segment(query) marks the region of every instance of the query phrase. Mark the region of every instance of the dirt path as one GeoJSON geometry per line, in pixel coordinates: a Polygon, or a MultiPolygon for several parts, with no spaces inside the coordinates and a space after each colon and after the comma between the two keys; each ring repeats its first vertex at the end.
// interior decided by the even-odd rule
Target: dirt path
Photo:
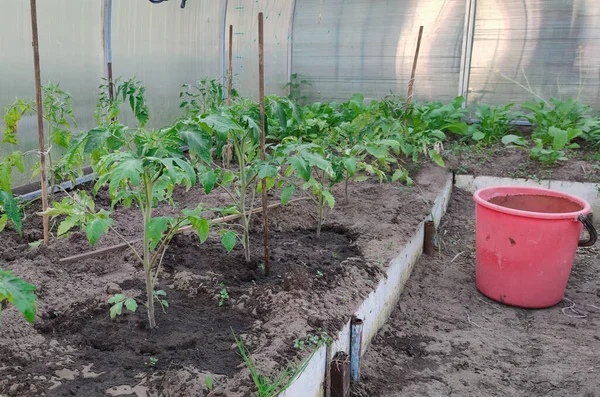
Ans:
{"type": "Polygon", "coordinates": [[[455,191],[447,214],[441,224],[441,256],[423,257],[417,264],[398,305],[387,324],[380,330],[364,359],[362,372],[363,382],[353,389],[353,397],[437,396],[600,396],[600,339],[598,331],[600,325],[599,250],[593,247],[579,250],[563,302],[552,308],[540,310],[527,310],[504,306],[488,299],[477,291],[475,286],[474,205],[470,193],[455,191]],[[567,309],[574,305],[575,311],[567,309]]]}

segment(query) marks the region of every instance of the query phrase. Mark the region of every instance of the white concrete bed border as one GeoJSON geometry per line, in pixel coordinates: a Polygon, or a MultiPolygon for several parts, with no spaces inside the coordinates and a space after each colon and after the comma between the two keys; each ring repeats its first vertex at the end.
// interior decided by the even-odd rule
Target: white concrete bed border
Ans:
{"type": "MultiPolygon", "coordinates": [[[[414,265],[422,253],[424,237],[424,220],[419,225],[398,256],[391,261],[385,276],[361,304],[354,315],[364,321],[361,354],[365,353],[372,339],[387,320],[398,302],[402,291],[410,275],[414,265]]],[[[292,383],[288,389],[279,395],[279,397],[322,397],[324,393],[324,385],[327,360],[326,347],[322,346],[311,359],[303,373],[292,383]]],[[[431,214],[426,220],[432,218],[437,226],[447,209],[453,185],[452,175],[449,175],[441,193],[437,196],[431,209],[431,214]]],[[[350,318],[331,345],[331,354],[332,358],[339,350],[349,353],[350,343],[350,318]]]]}

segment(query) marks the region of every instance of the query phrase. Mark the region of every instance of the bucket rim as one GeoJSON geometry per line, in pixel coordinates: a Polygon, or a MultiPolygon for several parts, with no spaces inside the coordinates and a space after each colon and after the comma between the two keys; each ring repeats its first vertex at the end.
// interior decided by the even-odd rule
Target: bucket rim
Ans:
{"type": "Polygon", "coordinates": [[[512,186],[495,186],[478,189],[473,195],[474,200],[479,205],[500,212],[516,216],[540,219],[557,220],[566,219],[577,220],[580,214],[586,215],[590,213],[591,209],[591,205],[585,200],[571,194],[560,192],[555,190],[537,187],[512,186]],[[503,191],[506,190],[515,195],[522,195],[526,194],[535,195],[541,195],[564,198],[583,206],[581,210],[573,212],[557,213],[550,213],[527,211],[509,208],[492,203],[482,198],[481,194],[488,191],[503,191]]]}

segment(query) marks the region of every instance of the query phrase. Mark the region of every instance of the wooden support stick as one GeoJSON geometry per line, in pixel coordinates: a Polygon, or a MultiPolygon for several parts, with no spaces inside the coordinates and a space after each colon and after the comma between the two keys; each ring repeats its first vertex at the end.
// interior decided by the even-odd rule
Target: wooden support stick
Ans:
{"type": "MultiPolygon", "coordinates": [[[[76,255],[60,259],[59,263],[69,263],[78,260],[87,259],[93,257],[127,248],[131,245],[143,241],[142,237],[132,240],[127,242],[76,255]]],[[[240,218],[240,213],[219,218],[213,219],[210,223],[215,224],[225,223],[240,218]]],[[[194,228],[188,225],[180,228],[177,232],[177,234],[190,231],[194,228]]],[[[288,205],[292,203],[312,199],[309,197],[303,197],[287,201],[288,205]]],[[[269,205],[268,208],[271,209],[281,206],[281,202],[269,205]]],[[[251,210],[253,214],[259,213],[263,211],[262,207],[251,210]]]]}
{"type": "MultiPolygon", "coordinates": [[[[47,186],[46,154],[43,121],[43,115],[40,67],[37,16],[36,0],[30,0],[32,29],[32,39],[34,58],[34,67],[36,91],[37,113],[40,166],[41,191],[42,205],[42,210],[46,211],[48,207],[47,186]]],[[[49,219],[46,214],[43,218],[43,235],[44,243],[48,245],[49,237],[49,219]]]]}
{"type": "MultiPolygon", "coordinates": [[[[260,111],[260,125],[261,129],[260,140],[260,157],[261,161],[265,161],[265,115],[264,70],[264,22],[263,13],[261,12],[258,16],[258,31],[259,37],[258,41],[259,49],[259,89],[260,111]]],[[[269,260],[269,241],[268,218],[268,206],[266,180],[264,177],[261,182],[262,186],[263,229],[264,239],[264,261],[265,275],[269,276],[271,270],[269,260]]]]}
{"type": "MultiPolygon", "coordinates": [[[[409,80],[407,96],[406,103],[406,111],[408,111],[411,103],[412,102],[413,90],[414,83],[418,59],[421,43],[423,31],[423,26],[420,26],[418,36],[417,45],[414,58],[413,63],[410,80],[409,80]]],[[[408,119],[406,117],[404,123],[404,127],[406,127],[408,119]]]]}

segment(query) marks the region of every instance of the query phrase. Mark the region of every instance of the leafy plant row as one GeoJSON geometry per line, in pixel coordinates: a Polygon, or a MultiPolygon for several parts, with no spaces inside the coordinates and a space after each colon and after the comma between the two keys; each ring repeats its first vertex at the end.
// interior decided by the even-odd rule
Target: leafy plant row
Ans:
{"type": "MultiPolygon", "coordinates": [[[[134,207],[141,213],[143,236],[142,249],[131,244],[130,248],[144,269],[147,297],[140,303],[147,308],[150,328],[156,327],[154,307],[157,302],[163,308],[168,305],[164,291],[156,289],[164,255],[172,238],[183,226],[195,230],[201,243],[207,240],[211,229],[218,234],[225,249],[230,252],[238,242],[242,245],[246,262],[251,262],[250,227],[257,196],[261,191],[261,180],[285,205],[295,193],[308,196],[315,205],[315,230],[319,237],[329,208],[337,204],[333,189],[340,182],[344,186],[343,201],[349,202],[348,182],[375,178],[381,182],[413,183],[404,165],[409,161],[430,160],[443,167],[444,145],[453,135],[462,142],[486,145],[498,142],[529,149],[531,157],[545,164],[552,164],[566,158],[565,150],[578,148],[581,143],[597,148],[600,139],[599,119],[590,116],[592,108],[572,100],[537,101],[520,105],[527,113],[513,111],[514,104],[494,107],[479,105],[473,112],[463,108],[464,99],[459,97],[446,104],[437,101],[406,104],[403,99],[393,95],[367,104],[359,93],[343,103],[314,103],[303,106],[290,98],[271,96],[266,99],[267,156],[263,162],[259,155],[259,108],[257,102],[235,96],[231,107],[223,99],[223,87],[216,81],[203,80],[194,85],[186,85],[180,96],[183,116],[171,125],[157,129],[146,129],[150,116],[143,85],[134,79],[115,82],[115,97],[108,95],[108,84],[102,84],[96,111],[96,128],[76,134],[71,95],[50,83],[44,87],[44,116],[49,134],[46,150],[50,153],[53,145],[62,147],[64,154],[58,157],[48,156],[51,192],[62,182],[80,176],[84,164],[90,163],[97,177],[93,195],[106,186],[112,202],[111,209],[96,208],[93,198],[83,191],[65,192],[64,200],[54,203],[43,215],[59,219],[55,237],[67,236],[74,228],[81,228],[93,246],[104,233],[114,233],[125,242],[113,216],[115,206],[134,207]],[[189,189],[197,184],[208,194],[217,189],[229,196],[229,203],[219,208],[208,208],[199,202],[196,207],[180,209],[176,216],[156,216],[154,210],[161,202],[175,206],[172,195],[177,185],[189,189]],[[530,137],[519,136],[514,129],[514,120],[526,118],[536,126],[530,137]],[[134,115],[136,126],[128,126],[121,121],[124,107],[134,115]],[[212,223],[216,216],[234,216],[240,220],[235,223],[212,223]],[[231,154],[235,162],[224,161],[231,154]],[[479,122],[470,123],[471,116],[479,122]]],[[[14,170],[24,172],[22,153],[15,151],[0,162],[0,231],[10,223],[21,233],[21,208],[11,193],[11,176],[14,170]]],[[[35,112],[34,103],[19,99],[5,110],[3,144],[18,145],[18,124],[23,116],[35,112]]],[[[111,297],[112,315],[120,314],[123,308],[136,312],[139,303],[130,296],[111,297]]]]}

